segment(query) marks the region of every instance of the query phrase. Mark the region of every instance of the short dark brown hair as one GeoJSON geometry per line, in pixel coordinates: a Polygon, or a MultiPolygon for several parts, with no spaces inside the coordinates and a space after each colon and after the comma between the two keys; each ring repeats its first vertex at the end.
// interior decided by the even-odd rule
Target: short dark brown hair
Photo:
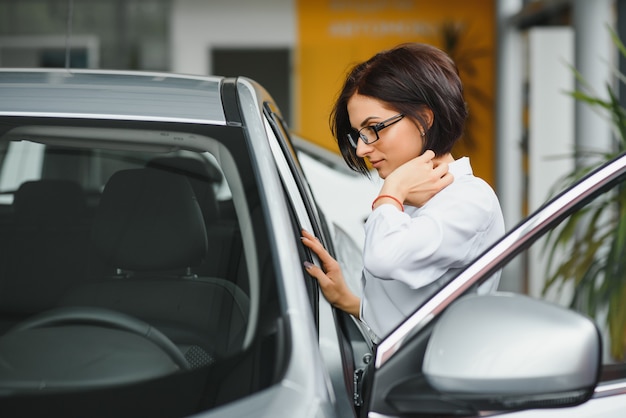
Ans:
{"type": "Polygon", "coordinates": [[[347,109],[348,100],[356,93],[380,100],[412,120],[420,123],[426,131],[424,151],[430,149],[438,156],[450,152],[454,144],[462,135],[467,115],[467,108],[463,95],[463,89],[456,65],[446,53],[433,46],[420,43],[406,43],[378,53],[368,60],[356,65],[350,70],[330,115],[331,130],[336,139],[343,158],[351,169],[364,173],[369,173],[365,161],[356,155],[356,151],[349,142],[347,135],[352,130],[347,109]],[[425,108],[429,108],[433,113],[433,121],[430,129],[422,116],[425,108]]]}

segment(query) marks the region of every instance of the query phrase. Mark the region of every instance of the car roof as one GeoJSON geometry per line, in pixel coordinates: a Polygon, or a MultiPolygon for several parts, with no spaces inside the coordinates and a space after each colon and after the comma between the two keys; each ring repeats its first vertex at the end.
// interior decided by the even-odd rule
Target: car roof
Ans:
{"type": "Polygon", "coordinates": [[[222,125],[227,123],[220,93],[224,78],[215,76],[197,76],[152,72],[88,70],[42,69],[0,69],[0,115],[23,116],[56,116],[126,120],[153,120],[204,123],[222,125]]]}

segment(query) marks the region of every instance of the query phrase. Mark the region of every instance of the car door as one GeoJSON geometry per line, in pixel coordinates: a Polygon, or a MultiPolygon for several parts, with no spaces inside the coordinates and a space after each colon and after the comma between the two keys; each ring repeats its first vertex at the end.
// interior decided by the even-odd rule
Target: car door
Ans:
{"type": "MultiPolygon", "coordinates": [[[[337,404],[338,415],[344,417],[356,416],[361,402],[359,391],[361,383],[360,377],[372,356],[373,350],[371,340],[362,324],[351,316],[332,307],[319,291],[316,281],[311,278],[307,286],[315,288],[310,293],[312,297],[311,305],[316,311],[320,348],[331,382],[337,404]]],[[[282,181],[292,206],[298,227],[311,231],[318,237],[333,256],[350,271],[354,271],[350,266],[360,262],[360,251],[350,236],[337,225],[329,225],[323,213],[317,206],[313,195],[298,160],[297,154],[289,137],[288,130],[279,114],[273,108],[270,102],[265,104],[264,112],[268,122],[268,135],[276,140],[273,144],[275,157],[278,163],[282,181]],[[335,243],[339,244],[340,251],[336,251],[335,243]]],[[[303,248],[303,259],[321,265],[315,255],[303,248]]],[[[353,282],[358,282],[360,276],[349,278],[353,282]]]]}
{"type": "MultiPolygon", "coordinates": [[[[506,276],[508,269],[522,267],[527,280],[547,280],[549,274],[543,265],[538,269],[527,261],[537,263],[550,253],[546,246],[546,238],[566,227],[571,216],[583,216],[588,208],[622,192],[626,178],[626,154],[601,167],[551,200],[522,222],[453,279],[380,343],[376,352],[367,407],[371,416],[385,417],[408,416],[483,416],[492,414],[526,418],[571,417],[619,417],[626,411],[626,366],[622,360],[611,357],[606,349],[609,343],[602,311],[593,318],[567,299],[550,297],[550,291],[533,295],[499,291],[492,294],[478,295],[475,288],[499,270],[506,276]]],[[[571,261],[571,253],[566,250],[559,255],[563,262],[571,261]]]]}

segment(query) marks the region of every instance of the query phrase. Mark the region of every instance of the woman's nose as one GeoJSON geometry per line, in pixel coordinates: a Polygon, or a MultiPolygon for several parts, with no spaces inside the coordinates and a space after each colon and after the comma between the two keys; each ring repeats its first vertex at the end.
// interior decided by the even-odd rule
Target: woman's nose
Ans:
{"type": "Polygon", "coordinates": [[[371,152],[373,148],[373,146],[369,144],[366,144],[363,140],[359,138],[358,142],[357,140],[356,155],[361,158],[362,158],[371,152]]]}

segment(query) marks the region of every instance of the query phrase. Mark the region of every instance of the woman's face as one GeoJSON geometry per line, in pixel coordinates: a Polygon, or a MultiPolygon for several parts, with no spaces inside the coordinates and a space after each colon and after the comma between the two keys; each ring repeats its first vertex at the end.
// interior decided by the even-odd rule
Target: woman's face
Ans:
{"type": "MultiPolygon", "coordinates": [[[[385,128],[379,132],[379,140],[370,144],[366,144],[359,138],[356,150],[357,156],[366,159],[377,171],[380,177],[384,179],[399,166],[422,154],[423,138],[417,124],[406,116],[398,122],[385,128]]],[[[348,100],[347,108],[351,125],[357,131],[364,127],[377,124],[400,113],[386,106],[385,102],[380,101],[371,97],[355,94],[348,100]]]]}

